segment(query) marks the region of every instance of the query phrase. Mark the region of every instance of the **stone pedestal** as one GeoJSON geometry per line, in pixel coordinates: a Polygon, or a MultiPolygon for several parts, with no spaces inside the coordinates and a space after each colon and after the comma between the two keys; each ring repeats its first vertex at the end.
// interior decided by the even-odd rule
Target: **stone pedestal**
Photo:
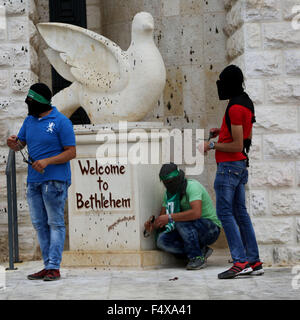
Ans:
{"type": "Polygon", "coordinates": [[[157,158],[157,164],[147,164],[148,160],[156,156],[159,152],[162,139],[159,132],[163,127],[161,123],[122,123],[128,126],[120,130],[119,123],[108,127],[97,125],[90,125],[75,129],[77,145],[77,158],[71,161],[72,179],[72,184],[69,189],[68,203],[69,233],[69,251],[64,252],[62,265],[67,266],[97,266],[140,267],[167,264],[170,256],[155,250],[155,243],[153,234],[146,239],[143,234],[145,221],[152,215],[158,215],[161,207],[164,189],[158,175],[161,165],[161,156],[157,158]],[[127,154],[132,159],[127,159],[127,154]],[[149,142],[151,137],[151,147],[149,142]]]}

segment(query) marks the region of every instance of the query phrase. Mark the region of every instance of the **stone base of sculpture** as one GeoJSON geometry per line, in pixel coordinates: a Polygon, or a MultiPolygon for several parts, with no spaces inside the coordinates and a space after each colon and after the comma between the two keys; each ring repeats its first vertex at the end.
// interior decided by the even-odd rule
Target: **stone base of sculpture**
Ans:
{"type": "Polygon", "coordinates": [[[126,250],[118,251],[88,251],[80,250],[78,251],[65,251],[63,255],[62,266],[65,267],[88,267],[111,268],[153,268],[167,266],[178,266],[182,264],[184,267],[184,261],[177,259],[172,255],[162,251],[152,250],[124,251],[126,250]]]}
{"type": "Polygon", "coordinates": [[[158,176],[161,165],[161,157],[156,157],[161,150],[162,136],[158,133],[164,126],[160,123],[124,123],[121,128],[119,124],[106,126],[96,125],[79,126],[75,129],[77,145],[77,158],[71,161],[72,179],[72,184],[69,189],[68,204],[69,234],[69,251],[64,252],[62,266],[97,266],[140,267],[165,265],[174,260],[172,256],[155,250],[155,242],[154,235],[144,237],[144,223],[152,215],[158,215],[160,211],[164,192],[164,188],[158,176]],[[156,164],[146,163],[147,156],[151,161],[157,160],[156,164]]]}

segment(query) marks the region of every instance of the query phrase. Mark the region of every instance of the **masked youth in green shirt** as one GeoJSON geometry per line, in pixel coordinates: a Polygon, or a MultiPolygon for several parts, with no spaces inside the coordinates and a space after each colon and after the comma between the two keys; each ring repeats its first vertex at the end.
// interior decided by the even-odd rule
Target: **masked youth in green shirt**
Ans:
{"type": "Polygon", "coordinates": [[[212,249],[207,246],[214,243],[218,238],[220,233],[221,223],[217,217],[215,208],[209,195],[205,188],[196,180],[192,179],[186,179],[183,171],[178,169],[176,164],[170,163],[162,166],[159,176],[166,189],[160,214],[151,226],[149,222],[144,223],[147,230],[153,227],[158,231],[157,244],[158,248],[173,254],[187,257],[189,261],[186,267],[189,270],[195,270],[203,268],[206,264],[207,257],[211,255],[212,249]]]}

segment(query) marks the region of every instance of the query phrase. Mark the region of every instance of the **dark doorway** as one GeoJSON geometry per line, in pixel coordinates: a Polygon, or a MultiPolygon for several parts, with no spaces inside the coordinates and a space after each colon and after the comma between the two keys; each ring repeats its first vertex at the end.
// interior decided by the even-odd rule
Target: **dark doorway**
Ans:
{"type": "MultiPolygon", "coordinates": [[[[49,0],[50,22],[58,22],[71,24],[79,26],[85,28],[87,27],[86,6],[86,0],[49,0]]],[[[52,90],[54,94],[69,86],[71,83],[63,78],[57,73],[52,66],[52,90]]],[[[90,124],[90,120],[87,114],[83,108],[79,107],[72,115],[70,118],[73,124],[90,124]]]]}

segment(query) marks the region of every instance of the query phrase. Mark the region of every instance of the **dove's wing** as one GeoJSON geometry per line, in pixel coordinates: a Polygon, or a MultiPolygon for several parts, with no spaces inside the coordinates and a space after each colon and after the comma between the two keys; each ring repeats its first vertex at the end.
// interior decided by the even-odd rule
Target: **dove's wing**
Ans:
{"type": "Polygon", "coordinates": [[[70,66],[64,63],[60,56],[60,53],[50,48],[48,48],[44,50],[44,52],[48,59],[51,64],[58,73],[65,79],[71,82],[72,82],[76,81],[75,77],[72,75],[70,66]]]}
{"type": "Polygon", "coordinates": [[[129,62],[128,55],[118,46],[113,42],[102,36],[89,30],[74,25],[59,23],[41,23],[37,25],[39,31],[51,50],[45,52],[50,61],[53,66],[63,77],[72,82],[77,81],[91,89],[99,91],[111,92],[121,90],[127,85],[129,78],[129,62]]]}

